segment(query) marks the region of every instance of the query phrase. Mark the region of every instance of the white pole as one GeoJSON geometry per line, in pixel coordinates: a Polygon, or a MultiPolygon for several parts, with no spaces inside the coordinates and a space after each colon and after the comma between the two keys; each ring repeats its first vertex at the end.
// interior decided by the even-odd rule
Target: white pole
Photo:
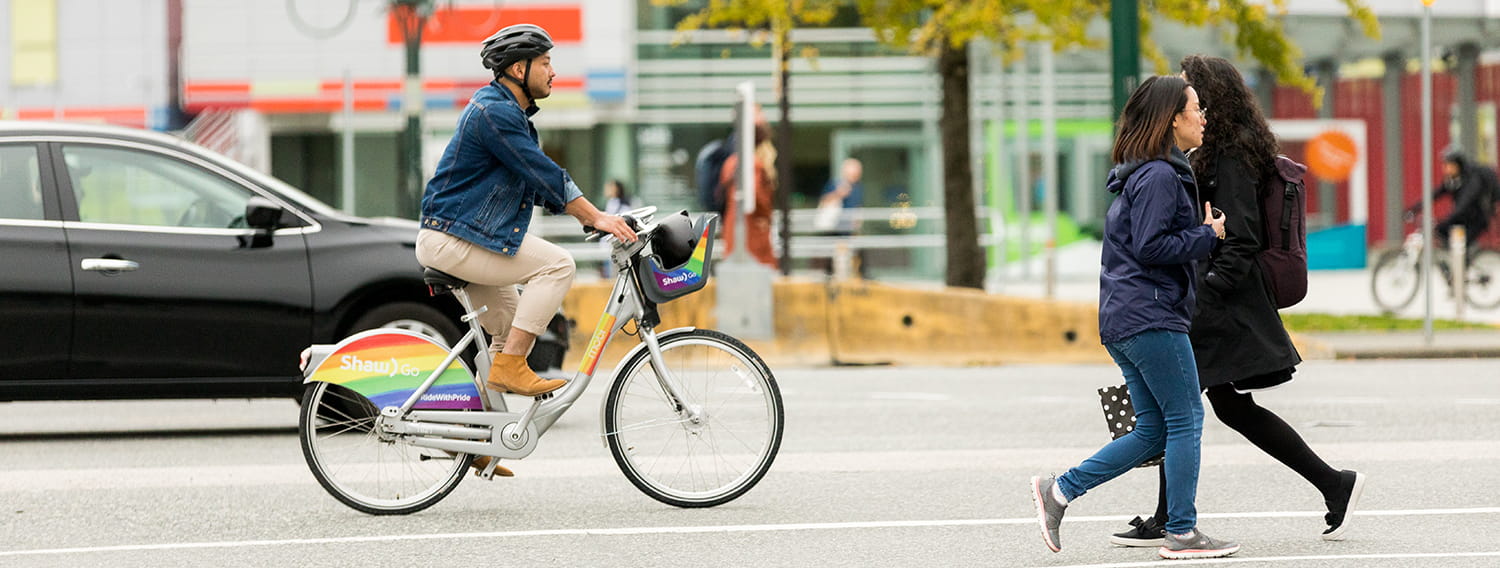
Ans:
{"type": "Polygon", "coordinates": [[[355,174],[353,120],[354,97],[351,72],[346,68],[343,79],[343,98],[341,144],[341,163],[342,175],[340,207],[345,213],[355,214],[355,174]]]}
{"type": "Polygon", "coordinates": [[[1433,94],[1431,60],[1431,0],[1424,0],[1424,9],[1421,24],[1421,162],[1422,220],[1423,242],[1420,277],[1422,281],[1424,296],[1423,336],[1426,344],[1430,346],[1434,342],[1433,321],[1433,284],[1431,276],[1433,271],[1433,232],[1431,183],[1433,178],[1433,120],[1432,116],[1433,94]]]}
{"type": "Polygon", "coordinates": [[[996,180],[998,186],[989,192],[990,222],[990,229],[993,236],[992,247],[997,253],[991,255],[995,263],[991,268],[996,276],[996,290],[1002,289],[1005,282],[1005,272],[1008,256],[1008,240],[1006,236],[1007,229],[1004,214],[1005,207],[999,199],[1007,194],[1002,189],[1007,185],[1004,181],[1010,172],[1010,167],[1005,161],[1005,140],[1004,129],[1006,113],[1005,108],[1007,103],[1005,66],[1003,57],[993,56],[997,81],[993,120],[992,124],[996,130],[993,163],[998,175],[989,178],[996,180]]]}
{"type": "Polygon", "coordinates": [[[1028,95],[1027,59],[1023,56],[1018,62],[1015,82],[1016,92],[1016,115],[1017,167],[1018,177],[1016,187],[1019,209],[1019,243],[1020,249],[1018,257],[1021,267],[1022,280],[1029,280],[1031,274],[1030,267],[1030,221],[1033,204],[1031,200],[1032,194],[1030,160],[1029,132],[1030,120],[1030,103],[1028,95]]]}
{"type": "Polygon", "coordinates": [[[1056,105],[1056,67],[1051,43],[1038,44],[1040,55],[1041,76],[1042,148],[1044,191],[1044,211],[1047,225],[1044,246],[1044,258],[1045,298],[1052,299],[1056,296],[1058,217],[1059,194],[1057,161],[1058,153],[1056,105]]]}
{"type": "Polygon", "coordinates": [[[740,102],[739,123],[736,128],[737,132],[738,176],[736,196],[740,201],[735,218],[730,221],[734,223],[735,247],[728,257],[736,261],[748,260],[747,245],[748,232],[746,226],[748,217],[755,207],[754,160],[754,113],[755,87],[752,81],[744,81],[737,86],[740,102]]]}

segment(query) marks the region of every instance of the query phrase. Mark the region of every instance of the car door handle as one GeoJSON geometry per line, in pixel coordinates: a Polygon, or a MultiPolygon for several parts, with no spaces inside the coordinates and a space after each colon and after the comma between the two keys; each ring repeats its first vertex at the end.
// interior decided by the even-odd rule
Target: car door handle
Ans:
{"type": "Polygon", "coordinates": [[[86,271],[107,272],[105,273],[135,271],[140,267],[139,263],[134,261],[119,259],[92,258],[81,260],[81,269],[86,271]]]}

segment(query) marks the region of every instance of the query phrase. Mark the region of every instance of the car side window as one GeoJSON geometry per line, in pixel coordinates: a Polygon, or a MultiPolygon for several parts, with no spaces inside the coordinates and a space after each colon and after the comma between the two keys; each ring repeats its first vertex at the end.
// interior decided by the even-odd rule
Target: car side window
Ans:
{"type": "Polygon", "coordinates": [[[43,220],[44,216],[41,194],[37,147],[30,144],[15,144],[11,145],[0,145],[0,219],[43,220]]]}
{"type": "Polygon", "coordinates": [[[245,228],[244,215],[246,204],[253,193],[239,184],[196,166],[165,155],[129,149],[84,145],[64,145],[63,152],[78,205],[79,220],[83,222],[195,228],[245,228]]]}

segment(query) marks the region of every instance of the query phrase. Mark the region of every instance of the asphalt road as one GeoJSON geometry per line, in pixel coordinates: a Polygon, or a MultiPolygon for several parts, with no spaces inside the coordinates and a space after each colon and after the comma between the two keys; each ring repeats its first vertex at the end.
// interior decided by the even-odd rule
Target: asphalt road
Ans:
{"type": "MultiPolygon", "coordinates": [[[[519,477],[486,482],[470,477],[444,502],[410,517],[372,517],[348,509],[323,492],[303,463],[295,432],[296,405],[289,401],[196,401],[0,403],[0,566],[804,566],[1147,566],[1164,564],[1151,549],[1113,549],[1105,538],[1154,505],[1156,471],[1136,470],[1075,501],[1062,528],[1063,552],[1051,554],[1041,542],[1027,491],[1029,475],[1063,472],[1108,440],[1093,389],[1120,381],[1113,366],[1013,366],[998,368],[862,368],[777,370],[787,404],[787,432],[778,461],[761,484],[738,501],[707,510],[674,509],[643,496],[619,473],[598,436],[598,384],[524,461],[508,462],[519,477]]],[[[1289,387],[1257,396],[1298,428],[1332,465],[1367,472],[1370,484],[1345,542],[1321,542],[1323,503],[1310,486],[1210,417],[1206,428],[1198,506],[1204,531],[1244,545],[1233,559],[1203,562],[1297,567],[1500,566],[1500,362],[1493,360],[1308,362],[1289,387]]]]}

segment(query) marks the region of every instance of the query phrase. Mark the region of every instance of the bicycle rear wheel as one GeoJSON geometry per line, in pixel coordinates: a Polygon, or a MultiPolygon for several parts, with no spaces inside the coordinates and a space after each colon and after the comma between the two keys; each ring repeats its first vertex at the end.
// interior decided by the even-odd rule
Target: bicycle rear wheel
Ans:
{"type": "Polygon", "coordinates": [[[667,395],[647,350],[636,353],[616,376],[605,402],[605,432],[612,455],[626,477],[641,491],[662,502],[679,507],[710,507],[730,501],[750,490],[767,472],[779,449],[783,431],[784,413],[780,391],[770,370],[754,352],[731,336],[708,330],[696,330],[667,336],[660,344],[663,359],[686,401],[674,401],[667,395]]]}
{"type": "Polygon", "coordinates": [[[1500,305],[1500,253],[1492,250],[1478,250],[1472,257],[1466,273],[1466,284],[1465,293],[1467,301],[1476,308],[1485,309],[1492,309],[1500,305]]]}
{"type": "Polygon", "coordinates": [[[1422,281],[1420,266],[1400,250],[1392,250],[1381,254],[1372,270],[1371,289],[1374,302],[1386,313],[1394,313],[1404,308],[1414,299],[1422,281]]]}
{"type": "Polygon", "coordinates": [[[374,428],[380,409],[363,396],[337,384],[315,381],[306,387],[299,422],[299,436],[306,461],[317,480],[335,498],[352,508],[374,515],[392,515],[407,514],[422,510],[441,500],[461,482],[471,456],[413,446],[398,439],[381,436],[374,428]]]}

